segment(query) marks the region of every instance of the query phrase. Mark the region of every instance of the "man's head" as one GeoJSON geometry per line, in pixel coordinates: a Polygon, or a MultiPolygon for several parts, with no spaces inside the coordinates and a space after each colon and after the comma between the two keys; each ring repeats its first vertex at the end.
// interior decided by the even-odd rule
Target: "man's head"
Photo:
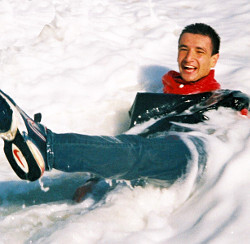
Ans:
{"type": "Polygon", "coordinates": [[[197,23],[185,27],[182,32],[179,38],[178,49],[178,63],[181,77],[188,82],[194,82],[208,75],[211,68],[215,67],[216,64],[219,57],[220,38],[213,28],[205,24],[197,23]]]}
{"type": "Polygon", "coordinates": [[[197,23],[186,26],[184,29],[183,28],[181,35],[180,33],[179,42],[183,34],[187,33],[203,35],[203,36],[207,36],[210,38],[212,45],[212,55],[219,53],[220,43],[220,38],[218,34],[216,32],[211,26],[201,23],[197,23]]]}

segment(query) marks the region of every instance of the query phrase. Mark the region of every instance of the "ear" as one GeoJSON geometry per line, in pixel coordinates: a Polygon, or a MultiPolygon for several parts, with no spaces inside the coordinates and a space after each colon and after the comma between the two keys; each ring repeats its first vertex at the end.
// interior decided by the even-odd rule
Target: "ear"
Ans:
{"type": "Polygon", "coordinates": [[[212,68],[214,68],[219,58],[219,53],[215,54],[211,57],[210,66],[212,68]]]}

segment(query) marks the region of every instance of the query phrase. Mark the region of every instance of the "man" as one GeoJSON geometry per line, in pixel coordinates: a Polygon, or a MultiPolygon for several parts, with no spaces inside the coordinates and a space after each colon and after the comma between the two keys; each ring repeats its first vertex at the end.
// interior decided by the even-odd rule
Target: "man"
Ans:
{"type": "MultiPolygon", "coordinates": [[[[171,98],[169,104],[164,104],[164,108],[177,108],[173,116],[169,116],[171,109],[160,114],[164,118],[146,129],[147,132],[138,135],[126,134],[115,136],[91,136],[72,133],[64,134],[57,134],[40,124],[40,118],[30,119],[15,103],[12,99],[0,91],[0,135],[4,142],[4,150],[7,158],[14,170],[20,178],[34,181],[41,177],[44,171],[54,168],[66,172],[88,172],[103,178],[123,179],[133,181],[139,180],[156,181],[162,185],[172,183],[186,172],[187,164],[196,160],[198,165],[204,165],[206,161],[206,149],[202,139],[183,133],[169,133],[171,121],[188,122],[194,123],[202,121],[204,112],[210,105],[209,109],[215,108],[213,97],[217,99],[216,104],[229,107],[247,113],[249,104],[248,97],[237,93],[228,92],[219,96],[208,93],[221,88],[214,78],[214,68],[219,57],[220,38],[210,26],[203,24],[195,24],[186,27],[180,35],[178,49],[178,63],[180,72],[170,71],[163,77],[164,93],[168,93],[171,98]],[[193,106],[198,100],[203,101],[203,105],[196,109],[191,117],[182,112],[187,108],[180,110],[180,106],[192,103],[193,106]],[[182,102],[179,107],[173,101],[182,102]],[[171,94],[182,94],[173,97],[171,94]],[[181,95],[199,94],[188,96],[181,95]],[[166,133],[157,133],[162,131],[166,133]]],[[[138,107],[135,103],[132,113],[132,126],[139,122],[143,122],[141,114],[135,116],[135,112],[138,107]]],[[[152,108],[148,119],[160,115],[158,110],[152,108]]],[[[150,109],[145,108],[145,117],[150,109]]]]}

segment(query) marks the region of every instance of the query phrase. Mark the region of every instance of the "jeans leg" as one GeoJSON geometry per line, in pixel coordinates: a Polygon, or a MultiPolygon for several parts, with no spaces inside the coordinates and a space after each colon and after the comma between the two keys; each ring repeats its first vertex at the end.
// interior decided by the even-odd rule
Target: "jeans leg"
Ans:
{"type": "Polygon", "coordinates": [[[192,152],[180,136],[168,134],[170,135],[153,138],[146,138],[136,135],[127,135],[123,134],[114,137],[110,136],[90,136],[71,133],[67,134],[57,134],[49,131],[47,144],[48,152],[48,161],[50,168],[54,168],[66,172],[88,172],[104,178],[122,179],[126,180],[143,179],[152,179],[172,181],[178,178],[185,172],[187,164],[192,158],[192,152]]]}

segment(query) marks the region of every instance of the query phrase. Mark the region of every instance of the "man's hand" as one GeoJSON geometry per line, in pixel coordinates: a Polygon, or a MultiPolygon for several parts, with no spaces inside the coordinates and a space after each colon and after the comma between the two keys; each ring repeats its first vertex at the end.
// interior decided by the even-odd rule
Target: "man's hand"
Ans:
{"type": "Polygon", "coordinates": [[[85,184],[77,188],[75,192],[73,197],[73,201],[78,202],[76,203],[80,203],[87,194],[92,191],[93,187],[99,180],[98,178],[93,178],[89,179],[89,180],[85,182],[85,184]]]}

